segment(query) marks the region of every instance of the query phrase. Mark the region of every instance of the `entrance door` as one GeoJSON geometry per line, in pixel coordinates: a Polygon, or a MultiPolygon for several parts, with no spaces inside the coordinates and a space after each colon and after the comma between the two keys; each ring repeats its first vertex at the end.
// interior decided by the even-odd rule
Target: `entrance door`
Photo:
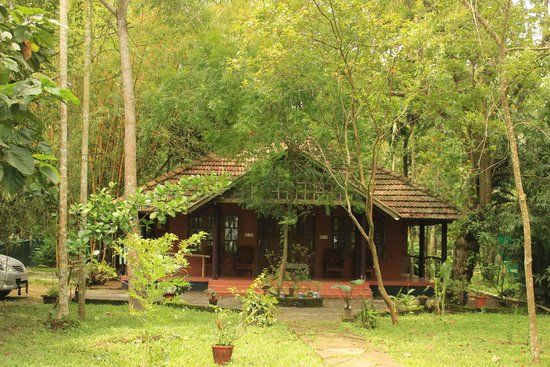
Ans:
{"type": "MultiPolygon", "coordinates": [[[[309,217],[299,219],[297,224],[289,229],[289,247],[288,262],[292,263],[307,264],[311,272],[313,267],[314,241],[314,232],[313,221],[314,217],[308,216],[309,217]]],[[[259,264],[258,271],[270,267],[276,267],[279,263],[282,252],[280,226],[274,218],[258,218],[259,234],[259,264]]]]}
{"type": "Polygon", "coordinates": [[[274,219],[270,217],[262,217],[258,219],[258,238],[259,242],[258,244],[259,248],[258,261],[258,271],[260,272],[267,268],[276,266],[280,258],[280,252],[279,241],[280,235],[278,222],[274,219]]]}

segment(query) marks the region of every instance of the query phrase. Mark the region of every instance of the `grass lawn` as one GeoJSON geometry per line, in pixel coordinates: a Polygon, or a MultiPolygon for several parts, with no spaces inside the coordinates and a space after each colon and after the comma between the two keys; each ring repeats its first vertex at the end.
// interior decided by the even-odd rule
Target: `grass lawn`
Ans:
{"type": "MultiPolygon", "coordinates": [[[[388,318],[379,319],[379,326],[372,331],[353,326],[347,326],[354,332],[363,336],[373,345],[388,353],[397,361],[411,367],[440,366],[466,367],[495,366],[530,366],[527,315],[511,314],[468,313],[440,316],[429,314],[413,315],[400,317],[398,325],[392,326],[388,318]]],[[[541,366],[550,366],[550,316],[541,314],[538,318],[539,324],[539,337],[543,353],[541,366]]]]}
{"type": "MultiPolygon", "coordinates": [[[[48,305],[32,305],[0,304],[0,366],[136,366],[145,365],[145,346],[143,329],[139,320],[129,314],[126,306],[87,305],[88,320],[76,328],[52,332],[42,325],[52,307],[48,305]]],[[[177,366],[196,367],[214,366],[211,351],[211,331],[215,317],[213,313],[177,309],[168,307],[159,306],[154,313],[155,320],[150,337],[154,360],[151,366],[177,366]]],[[[228,366],[301,366],[308,367],[323,366],[322,362],[312,349],[301,341],[281,323],[269,328],[250,327],[245,336],[236,342],[233,360],[228,366]]],[[[76,314],[76,308],[71,308],[72,314],[76,314]]]]}

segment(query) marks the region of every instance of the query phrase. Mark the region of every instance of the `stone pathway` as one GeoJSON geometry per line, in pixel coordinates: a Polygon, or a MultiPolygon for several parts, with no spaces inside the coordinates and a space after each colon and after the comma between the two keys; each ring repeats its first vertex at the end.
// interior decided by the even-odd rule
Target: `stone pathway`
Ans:
{"type": "Polygon", "coordinates": [[[317,324],[301,322],[291,322],[289,324],[292,330],[321,356],[327,366],[350,367],[402,367],[404,366],[394,361],[390,356],[385,353],[377,351],[364,340],[358,336],[331,331],[338,325],[330,324],[317,324]]]}

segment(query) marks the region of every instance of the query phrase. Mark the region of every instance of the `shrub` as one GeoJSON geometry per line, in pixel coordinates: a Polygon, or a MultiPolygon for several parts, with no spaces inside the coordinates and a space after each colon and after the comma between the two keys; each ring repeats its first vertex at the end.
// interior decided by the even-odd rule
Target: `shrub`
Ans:
{"type": "Polygon", "coordinates": [[[352,297],[353,289],[357,286],[364,284],[364,280],[360,279],[356,279],[349,282],[349,286],[348,284],[336,284],[331,287],[331,288],[335,289],[339,289],[343,299],[344,299],[345,305],[345,309],[347,309],[351,310],[351,301],[352,297]]]}
{"type": "Polygon", "coordinates": [[[367,329],[372,329],[376,328],[377,324],[378,313],[375,308],[373,304],[370,300],[365,300],[362,304],[361,310],[359,312],[357,316],[357,322],[363,327],[367,329]]]}
{"type": "Polygon", "coordinates": [[[38,242],[37,246],[33,248],[31,255],[31,264],[38,266],[44,266],[51,267],[55,266],[56,261],[56,257],[55,248],[56,244],[55,239],[50,237],[46,237],[43,241],[38,242]]]}
{"type": "Polygon", "coordinates": [[[102,285],[106,283],[106,281],[116,278],[117,276],[116,270],[105,262],[94,260],[87,264],[87,281],[88,285],[102,285]]]}
{"type": "Polygon", "coordinates": [[[213,344],[219,346],[231,346],[239,338],[244,334],[245,330],[243,323],[237,314],[235,314],[228,310],[224,310],[218,307],[216,310],[218,316],[215,322],[215,326],[213,332],[214,339],[213,344]]]}
{"type": "Polygon", "coordinates": [[[421,309],[417,301],[415,296],[413,295],[414,289],[409,289],[407,293],[402,293],[400,290],[397,296],[391,296],[395,303],[398,313],[402,314],[406,314],[411,313],[420,309],[421,309]]]}
{"type": "Polygon", "coordinates": [[[265,276],[262,272],[247,289],[244,295],[237,294],[236,289],[230,289],[236,298],[241,300],[243,304],[241,314],[245,323],[261,326],[270,326],[276,322],[275,314],[277,309],[277,300],[273,295],[268,292],[265,294],[261,291],[265,276]]]}

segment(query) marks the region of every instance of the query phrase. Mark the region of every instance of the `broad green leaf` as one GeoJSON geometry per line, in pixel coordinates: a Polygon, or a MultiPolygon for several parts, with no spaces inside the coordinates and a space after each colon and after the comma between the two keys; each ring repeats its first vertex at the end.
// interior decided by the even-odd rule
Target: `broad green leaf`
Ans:
{"type": "Polygon", "coordinates": [[[48,154],[46,154],[36,153],[32,155],[36,160],[41,161],[50,161],[54,162],[58,160],[57,159],[54,155],[48,154]]]}
{"type": "Polygon", "coordinates": [[[80,103],[79,99],[68,89],[61,89],[60,91],[60,95],[63,100],[67,102],[70,102],[76,105],[79,105],[80,103]]]}
{"type": "Polygon", "coordinates": [[[21,174],[26,175],[30,175],[34,173],[34,159],[31,153],[27,148],[12,145],[4,151],[4,154],[6,162],[18,170],[21,174]]]}
{"type": "Polygon", "coordinates": [[[54,166],[44,163],[40,163],[39,165],[39,169],[40,173],[50,180],[53,184],[58,184],[60,180],[59,172],[58,171],[54,166]]]}
{"type": "Polygon", "coordinates": [[[0,190],[1,190],[10,195],[16,194],[19,189],[24,185],[25,181],[24,176],[20,174],[17,170],[9,166],[5,166],[4,168],[2,181],[0,181],[0,190]]]}

